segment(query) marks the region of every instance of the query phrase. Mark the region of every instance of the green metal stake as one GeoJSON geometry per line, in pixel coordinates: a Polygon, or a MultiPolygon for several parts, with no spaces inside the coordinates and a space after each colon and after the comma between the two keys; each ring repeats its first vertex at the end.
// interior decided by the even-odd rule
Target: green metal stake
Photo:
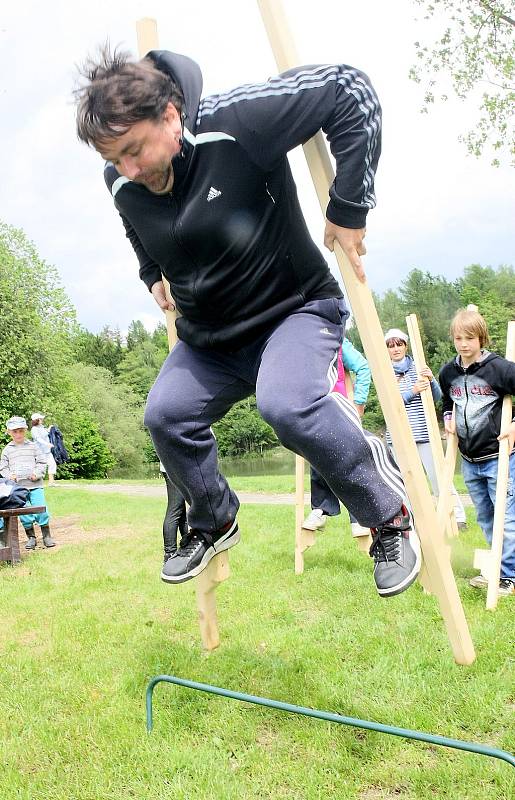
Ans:
{"type": "Polygon", "coordinates": [[[413,730],[396,727],[308,708],[261,697],[233,691],[211,685],[167,675],[160,675],[155,677],[149,682],[146,692],[146,706],[147,732],[151,731],[153,726],[152,707],[153,690],[157,683],[162,682],[170,683],[180,686],[241,701],[337,723],[375,731],[381,733],[397,736],[466,751],[503,760],[515,768],[515,756],[505,751],[476,743],[458,740],[413,730]]]}

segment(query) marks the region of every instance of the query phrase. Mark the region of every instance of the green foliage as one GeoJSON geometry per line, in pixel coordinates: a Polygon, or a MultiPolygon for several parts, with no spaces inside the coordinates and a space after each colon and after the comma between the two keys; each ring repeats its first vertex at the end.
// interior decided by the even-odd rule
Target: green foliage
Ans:
{"type": "Polygon", "coordinates": [[[234,406],[223,419],[216,423],[213,427],[217,440],[219,455],[224,456],[232,456],[252,452],[262,452],[278,445],[278,440],[273,430],[261,417],[257,411],[255,397],[251,397],[241,401],[234,406]]]}
{"type": "Polygon", "coordinates": [[[127,350],[132,351],[151,339],[151,336],[140,320],[133,320],[129,326],[127,336],[127,350]]]}
{"type": "MultiPolygon", "coordinates": [[[[441,367],[455,356],[456,352],[450,337],[450,323],[456,311],[470,303],[476,304],[487,323],[490,334],[492,350],[503,355],[506,349],[507,323],[515,317],[515,277],[513,267],[504,265],[496,269],[475,264],[465,268],[463,278],[450,283],[442,276],[435,276],[414,268],[397,290],[389,290],[382,296],[375,295],[374,299],[380,321],[384,331],[391,327],[398,327],[406,331],[406,316],[416,313],[427,362],[436,376],[441,367]]],[[[373,431],[384,429],[384,420],[375,389],[372,385],[364,417],[364,427],[373,431]]],[[[364,352],[357,327],[351,326],[346,333],[356,348],[364,352]]]]}
{"type": "Polygon", "coordinates": [[[59,283],[56,270],[39,258],[33,246],[22,232],[0,222],[0,340],[2,344],[2,357],[0,361],[0,420],[1,424],[13,413],[27,416],[37,408],[42,409],[60,394],[62,368],[70,359],[69,332],[74,321],[74,311],[59,283]]]}
{"type": "Polygon", "coordinates": [[[112,330],[109,326],[105,326],[100,334],[96,335],[78,326],[71,340],[75,360],[85,364],[90,364],[107,369],[116,377],[119,365],[123,357],[122,338],[119,329],[112,330]]]}
{"type": "Polygon", "coordinates": [[[418,83],[427,78],[424,106],[424,112],[437,100],[448,100],[448,86],[462,100],[486,85],[479,107],[480,116],[476,127],[462,138],[471,154],[480,156],[488,144],[496,154],[492,164],[499,165],[502,154],[515,156],[515,135],[513,126],[515,63],[514,53],[515,39],[515,20],[513,16],[513,3],[508,0],[414,0],[424,10],[424,19],[442,26],[430,45],[415,41],[417,63],[411,68],[410,77],[418,83]],[[442,93],[437,96],[437,86],[442,93]]]}
{"type": "Polygon", "coordinates": [[[163,347],[161,343],[155,344],[153,339],[147,334],[147,338],[143,338],[137,343],[133,343],[131,349],[127,349],[119,366],[119,379],[128,386],[144,402],[168,353],[168,346],[163,347]]]}
{"type": "Polygon", "coordinates": [[[372,381],[363,419],[363,427],[368,430],[374,433],[379,433],[385,430],[385,422],[382,410],[379,401],[374,383],[372,381]]]}
{"type": "Polygon", "coordinates": [[[129,387],[119,383],[113,383],[111,374],[108,370],[90,365],[76,364],[67,371],[75,390],[75,415],[80,416],[85,413],[91,416],[108,449],[114,465],[127,471],[133,470],[136,474],[144,462],[144,455],[147,439],[142,426],[143,409],[140,400],[129,387]]]}
{"type": "Polygon", "coordinates": [[[423,344],[427,362],[437,372],[441,364],[435,362],[435,352],[438,342],[447,341],[449,336],[449,323],[456,311],[462,304],[459,282],[451,283],[442,276],[436,276],[414,269],[409,274],[405,281],[401,285],[400,289],[401,307],[404,318],[402,329],[406,328],[405,316],[413,313],[417,314],[423,344]]]}
{"type": "MultiPolygon", "coordinates": [[[[58,477],[99,477],[115,466],[129,475],[138,475],[144,462],[157,459],[151,441],[142,424],[144,401],[168,353],[167,328],[161,324],[150,334],[138,319],[130,324],[125,344],[119,331],[106,327],[98,334],[93,334],[77,325],[73,309],[59,284],[56,270],[41,259],[23,233],[0,223],[0,339],[2,346],[0,365],[0,424],[14,413],[28,416],[36,409],[47,413],[47,423],[57,423],[72,457],[71,463],[59,467],[58,477]]],[[[474,264],[465,269],[463,279],[453,282],[414,268],[399,288],[374,297],[383,329],[406,326],[405,317],[412,312],[417,314],[427,360],[434,373],[455,354],[449,335],[450,321],[456,309],[472,302],[478,305],[489,326],[493,349],[502,354],[505,350],[507,321],[515,317],[515,278],[513,268],[505,265],[496,269],[474,264]]],[[[261,453],[279,444],[275,432],[260,418],[253,397],[239,403],[214,427],[221,456],[231,456],[254,452],[261,453]]],[[[385,426],[375,387],[371,388],[364,423],[367,428],[376,432],[385,426]]],[[[355,346],[363,352],[358,330],[352,327],[346,333],[355,346]]],[[[0,433],[0,445],[8,440],[0,433]]]]}
{"type": "Polygon", "coordinates": [[[59,478],[86,478],[91,479],[105,477],[109,469],[114,466],[115,461],[97,427],[95,420],[88,413],[83,413],[75,421],[72,434],[67,436],[66,445],[70,458],[68,462],[59,466],[59,478]]]}

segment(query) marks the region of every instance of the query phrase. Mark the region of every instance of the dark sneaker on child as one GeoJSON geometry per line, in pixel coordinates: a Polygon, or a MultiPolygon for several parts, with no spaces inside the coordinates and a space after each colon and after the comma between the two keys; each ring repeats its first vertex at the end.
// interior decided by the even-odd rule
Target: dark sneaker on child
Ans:
{"type": "Polygon", "coordinates": [[[190,529],[188,533],[181,540],[180,545],[175,555],[167,560],[162,569],[161,577],[163,581],[171,583],[182,583],[200,574],[215,555],[237,544],[240,539],[240,535],[236,519],[214,533],[210,533],[194,529],[190,529]]]}
{"type": "Polygon", "coordinates": [[[499,587],[498,592],[499,596],[504,596],[515,595],[515,581],[510,579],[501,578],[499,583],[499,587]]]}
{"type": "Polygon", "coordinates": [[[377,528],[371,528],[372,544],[368,553],[375,560],[374,577],[378,593],[383,597],[393,596],[402,592],[414,582],[420,570],[421,564],[421,551],[418,536],[411,524],[410,515],[404,504],[398,515],[377,528]]]}

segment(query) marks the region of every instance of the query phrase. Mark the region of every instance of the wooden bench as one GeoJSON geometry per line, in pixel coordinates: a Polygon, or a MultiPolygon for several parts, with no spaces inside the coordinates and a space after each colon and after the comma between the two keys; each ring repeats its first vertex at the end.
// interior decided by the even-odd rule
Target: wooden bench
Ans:
{"type": "Polygon", "coordinates": [[[27,506],[22,508],[0,510],[0,519],[4,519],[4,527],[0,532],[0,561],[9,561],[13,564],[21,562],[19,538],[19,532],[18,517],[24,515],[42,513],[46,510],[46,506],[27,506]]]}

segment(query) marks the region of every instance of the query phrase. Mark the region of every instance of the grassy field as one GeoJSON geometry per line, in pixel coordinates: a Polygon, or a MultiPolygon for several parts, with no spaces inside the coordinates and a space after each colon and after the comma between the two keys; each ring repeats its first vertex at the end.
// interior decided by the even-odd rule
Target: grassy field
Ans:
{"type": "Polygon", "coordinates": [[[514,669],[513,600],[505,597],[494,614],[484,611],[485,595],[467,587],[473,548],[483,541],[474,523],[453,548],[455,572],[479,658],[470,668],[454,664],[435,600],[424,595],[418,585],[398,597],[382,601],[374,591],[370,560],[355,549],[344,516],[331,520],[306,558],[305,574],[293,574],[293,509],[285,506],[245,506],[239,515],[243,542],[231,552],[232,578],[217,591],[222,647],[208,655],[200,650],[193,581],[172,589],[159,581],[163,500],[96,494],[79,489],[57,488],[47,492],[54,518],[79,515],[84,540],[29,556],[20,567],[0,567],[1,624],[0,735],[1,752],[0,797],[9,800],[165,800],[223,800],[277,798],[360,800],[399,799],[505,800],[514,794],[513,769],[499,761],[268,710],[161,684],[155,691],[153,733],[145,734],[144,690],[151,676],[166,673],[320,709],[485,743],[513,751],[514,669]],[[88,540],[103,530],[104,538],[88,540]]]}
{"type": "MultiPolygon", "coordinates": [[[[237,491],[272,493],[293,493],[295,489],[295,476],[293,475],[239,476],[230,478],[231,486],[237,491]]],[[[156,479],[126,480],[109,479],[101,480],[64,482],[71,486],[78,487],[82,484],[135,485],[163,486],[163,479],[156,479]]],[[[454,483],[458,492],[463,494],[467,491],[461,474],[456,474],[454,483]]],[[[305,490],[309,492],[309,470],[306,466],[304,483],[305,490]]]]}

